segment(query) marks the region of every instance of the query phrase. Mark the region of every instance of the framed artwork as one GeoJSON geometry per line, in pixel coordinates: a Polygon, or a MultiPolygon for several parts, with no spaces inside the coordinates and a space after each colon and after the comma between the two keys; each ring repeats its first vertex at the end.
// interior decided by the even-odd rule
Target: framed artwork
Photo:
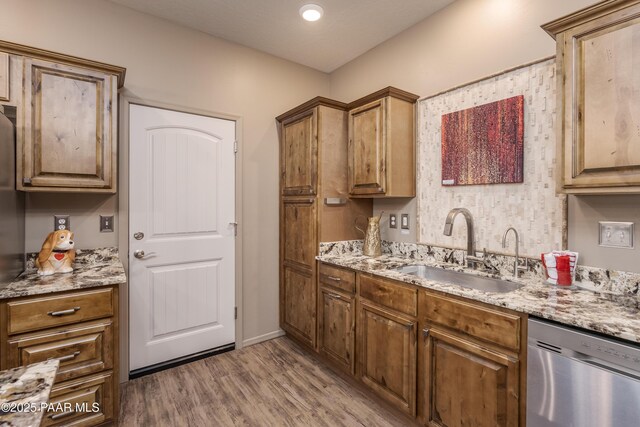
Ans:
{"type": "Polygon", "coordinates": [[[523,183],[524,146],[524,97],[521,95],[442,115],[441,130],[442,186],[518,183],[523,183]]]}

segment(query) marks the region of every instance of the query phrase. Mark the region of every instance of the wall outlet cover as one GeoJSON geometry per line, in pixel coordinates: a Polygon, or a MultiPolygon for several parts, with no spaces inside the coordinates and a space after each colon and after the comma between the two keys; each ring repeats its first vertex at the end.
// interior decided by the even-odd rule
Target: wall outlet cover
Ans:
{"type": "Polygon", "coordinates": [[[389,219],[389,227],[394,229],[397,228],[397,215],[395,214],[390,214],[389,219]]]}
{"type": "Polygon", "coordinates": [[[54,215],[54,231],[63,230],[70,230],[70,219],[69,215],[54,215]]]}
{"type": "Polygon", "coordinates": [[[114,216],[112,215],[108,216],[100,215],[100,232],[113,232],[114,230],[114,216]]]}
{"type": "Polygon", "coordinates": [[[619,222],[601,221],[599,224],[599,245],[604,247],[633,249],[634,245],[633,239],[634,231],[634,222],[619,222]]]}
{"type": "Polygon", "coordinates": [[[401,214],[401,228],[407,230],[410,228],[409,223],[409,214],[401,214]]]}

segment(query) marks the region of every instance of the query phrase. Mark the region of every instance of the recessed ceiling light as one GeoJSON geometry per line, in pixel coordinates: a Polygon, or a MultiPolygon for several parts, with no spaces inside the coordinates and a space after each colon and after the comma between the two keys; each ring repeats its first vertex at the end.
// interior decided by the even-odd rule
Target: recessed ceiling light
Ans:
{"type": "Polygon", "coordinates": [[[323,9],[321,6],[314,4],[308,4],[301,7],[299,11],[300,15],[307,21],[311,21],[311,22],[319,20],[323,15],[323,9]]]}

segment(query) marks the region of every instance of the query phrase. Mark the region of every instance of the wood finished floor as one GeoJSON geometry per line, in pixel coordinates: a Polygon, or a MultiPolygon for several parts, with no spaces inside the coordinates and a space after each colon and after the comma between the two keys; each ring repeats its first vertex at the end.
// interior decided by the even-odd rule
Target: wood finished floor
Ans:
{"type": "Polygon", "coordinates": [[[406,423],[377,404],[308,354],[288,338],[282,337],[242,349],[222,354],[130,381],[122,386],[121,395],[120,426],[332,426],[401,426],[406,423]]]}

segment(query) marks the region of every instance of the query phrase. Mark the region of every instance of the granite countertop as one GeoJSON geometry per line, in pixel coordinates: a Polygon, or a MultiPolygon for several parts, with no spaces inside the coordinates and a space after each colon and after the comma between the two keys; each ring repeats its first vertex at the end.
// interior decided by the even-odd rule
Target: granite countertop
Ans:
{"type": "Polygon", "coordinates": [[[24,367],[15,368],[0,372],[0,426],[23,427],[39,426],[44,413],[41,409],[49,402],[49,397],[60,362],[56,358],[24,367]]]}
{"type": "Polygon", "coordinates": [[[27,270],[14,281],[4,285],[0,285],[0,300],[12,298],[44,294],[89,288],[110,285],[117,285],[126,283],[126,277],[123,265],[119,258],[117,248],[103,248],[88,250],[77,250],[77,254],[73,272],[56,274],[49,276],[39,276],[33,264],[33,255],[27,258],[27,270]]]}
{"type": "MultiPolygon", "coordinates": [[[[464,288],[460,286],[421,278],[416,276],[395,271],[398,267],[415,264],[430,265],[481,275],[490,276],[453,264],[435,263],[389,255],[373,258],[358,254],[338,254],[336,255],[322,255],[316,258],[323,262],[381,276],[426,288],[459,296],[570,325],[590,330],[634,342],[640,343],[640,299],[634,295],[620,295],[604,292],[598,292],[579,288],[579,284],[570,288],[563,288],[548,284],[540,276],[517,280],[523,287],[508,293],[496,293],[464,288]]],[[[500,277],[507,280],[517,281],[510,277],[500,277]]]]}

